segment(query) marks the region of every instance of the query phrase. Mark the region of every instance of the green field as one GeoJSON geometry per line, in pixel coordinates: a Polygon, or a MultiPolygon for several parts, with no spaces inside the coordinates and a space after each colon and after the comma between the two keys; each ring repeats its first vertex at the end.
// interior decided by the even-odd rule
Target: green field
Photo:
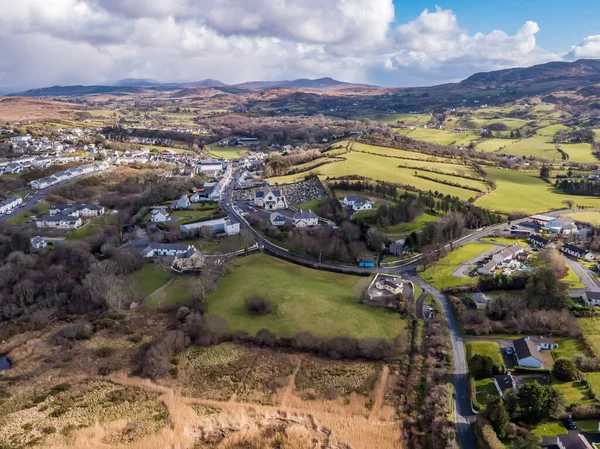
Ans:
{"type": "Polygon", "coordinates": [[[499,345],[495,342],[489,341],[473,341],[465,344],[467,360],[470,360],[472,356],[477,354],[491,357],[496,365],[500,366],[504,366],[504,363],[499,345]]]}
{"type": "Polygon", "coordinates": [[[567,358],[572,359],[576,356],[582,354],[586,356],[588,352],[583,343],[580,339],[564,337],[554,337],[555,341],[558,343],[559,347],[551,351],[552,356],[554,359],[563,358],[567,358]]]}
{"type": "Polygon", "coordinates": [[[411,222],[407,223],[402,223],[395,225],[389,226],[382,229],[383,232],[389,235],[408,234],[414,231],[418,231],[424,228],[428,224],[426,223],[437,221],[440,217],[436,215],[426,212],[415,219],[411,222]]]}
{"type": "Polygon", "coordinates": [[[482,253],[493,248],[493,245],[478,243],[467,243],[449,254],[436,263],[420,273],[421,278],[439,290],[446,288],[469,284],[473,284],[478,281],[478,277],[470,278],[461,278],[452,276],[452,273],[462,264],[482,253]]]}
{"type": "Polygon", "coordinates": [[[131,282],[134,286],[134,300],[139,301],[143,299],[151,293],[166,283],[171,277],[171,270],[167,271],[155,264],[151,263],[145,263],[141,269],[127,276],[128,282],[131,282]]]}
{"type": "Polygon", "coordinates": [[[103,215],[103,216],[92,218],[91,220],[87,220],[83,226],[77,229],[70,232],[66,236],[66,240],[81,240],[91,236],[98,232],[102,231],[106,227],[112,225],[116,222],[116,217],[112,215],[103,215]]]}
{"type": "Polygon", "coordinates": [[[571,289],[582,289],[585,287],[581,282],[579,278],[575,273],[570,267],[566,267],[568,268],[567,275],[563,278],[560,280],[562,281],[569,284],[571,289]]]}
{"type": "Polygon", "coordinates": [[[592,145],[588,143],[579,143],[575,144],[561,144],[560,148],[568,154],[570,162],[576,162],[585,163],[596,164],[600,163],[600,159],[599,159],[592,154],[592,145]]]}
{"type": "Polygon", "coordinates": [[[210,154],[214,156],[214,157],[231,160],[232,159],[238,159],[243,157],[243,154],[248,152],[247,148],[241,147],[219,147],[218,143],[214,143],[209,146],[210,150],[210,154]]]}
{"type": "Polygon", "coordinates": [[[314,199],[303,203],[299,203],[293,206],[297,209],[302,210],[310,210],[316,213],[318,208],[323,202],[324,199],[314,199]]]}
{"type": "Polygon", "coordinates": [[[524,172],[507,170],[486,167],[487,174],[496,182],[496,190],[484,196],[476,201],[476,205],[495,211],[505,212],[520,211],[529,214],[561,209],[566,207],[562,202],[568,199],[572,199],[576,205],[582,205],[590,207],[600,207],[600,197],[572,196],[564,194],[550,184],[542,180],[537,172],[524,172]]]}
{"type": "Polygon", "coordinates": [[[562,160],[562,157],[551,138],[540,136],[533,136],[506,146],[502,151],[503,153],[510,154],[520,157],[524,156],[527,157],[533,156],[534,158],[543,159],[551,161],[558,161],[562,160]]]}
{"type": "MultiPolygon", "coordinates": [[[[580,318],[578,321],[580,329],[582,333],[582,337],[592,351],[595,357],[600,357],[600,318],[580,318]]],[[[599,392],[600,395],[600,389],[599,392]]]]}
{"type": "Polygon", "coordinates": [[[253,335],[264,327],[279,335],[289,337],[303,331],[309,331],[316,335],[327,337],[346,335],[360,338],[369,336],[390,339],[405,331],[406,323],[397,313],[379,308],[370,307],[359,303],[357,299],[368,283],[369,279],[314,270],[286,262],[266,255],[260,254],[237,259],[233,271],[219,280],[215,292],[208,297],[208,312],[220,315],[228,321],[231,330],[244,330],[253,335]],[[244,307],[244,302],[247,297],[256,294],[268,298],[274,305],[274,312],[264,317],[251,316],[244,307]]]}
{"type": "Polygon", "coordinates": [[[576,212],[570,213],[565,215],[578,222],[590,224],[597,226],[600,226],[600,212],[576,212]]]}
{"type": "Polygon", "coordinates": [[[462,133],[458,133],[451,130],[445,130],[425,128],[418,128],[413,130],[403,129],[398,131],[400,134],[405,135],[413,139],[445,145],[468,146],[470,142],[479,140],[480,138],[479,134],[475,131],[469,131],[462,133]]]}
{"type": "Polygon", "coordinates": [[[568,434],[567,430],[560,422],[556,421],[557,422],[551,422],[541,423],[530,429],[530,432],[541,437],[554,437],[561,434],[568,434]]]}
{"type": "Polygon", "coordinates": [[[476,148],[479,151],[490,152],[494,152],[505,153],[504,149],[508,146],[518,142],[518,139],[510,139],[492,138],[490,139],[484,139],[477,143],[476,148]]]}
{"type": "Polygon", "coordinates": [[[487,379],[473,380],[475,387],[475,391],[476,399],[482,409],[486,406],[483,405],[485,398],[489,395],[494,396],[494,397],[498,396],[498,391],[492,378],[485,378],[487,379]]]}
{"type": "Polygon", "coordinates": [[[504,245],[511,246],[515,244],[519,244],[519,245],[524,247],[528,246],[528,243],[524,240],[518,239],[514,239],[499,237],[486,237],[486,238],[479,239],[484,242],[495,243],[500,245],[504,245]]]}
{"type": "Polygon", "coordinates": [[[595,403],[595,402],[591,396],[587,387],[582,381],[566,382],[559,382],[555,381],[551,384],[553,388],[563,394],[568,404],[573,405],[577,404],[582,405],[589,405],[595,403]]]}
{"type": "Polygon", "coordinates": [[[48,204],[44,201],[42,201],[27,211],[22,212],[9,218],[6,223],[13,226],[19,226],[24,224],[32,218],[41,215],[48,213],[49,209],[48,204]]]}

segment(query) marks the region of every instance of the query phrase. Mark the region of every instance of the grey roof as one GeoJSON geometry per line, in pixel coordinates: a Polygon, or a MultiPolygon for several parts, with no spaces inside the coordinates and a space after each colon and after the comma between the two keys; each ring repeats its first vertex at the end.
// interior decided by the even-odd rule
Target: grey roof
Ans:
{"type": "Polygon", "coordinates": [[[591,445],[583,435],[579,433],[573,433],[562,434],[557,436],[557,438],[562,444],[566,449],[594,449],[591,445]]]}
{"type": "Polygon", "coordinates": [[[273,221],[285,221],[285,217],[282,214],[275,212],[270,215],[270,220],[273,221]]]}
{"type": "Polygon", "coordinates": [[[509,389],[515,388],[519,388],[525,384],[522,378],[518,376],[513,376],[510,372],[505,375],[501,375],[493,376],[500,389],[503,392],[509,389]]]}
{"type": "Polygon", "coordinates": [[[555,344],[555,340],[551,338],[541,337],[532,337],[531,339],[534,343],[539,344],[555,344]]]}
{"type": "Polygon", "coordinates": [[[295,213],[294,212],[293,218],[294,220],[309,219],[314,219],[319,217],[311,210],[306,210],[308,211],[302,211],[295,213]]]}
{"type": "Polygon", "coordinates": [[[477,293],[474,295],[474,299],[475,303],[482,304],[486,304],[489,299],[485,294],[481,293],[477,293]]]}
{"type": "Polygon", "coordinates": [[[16,201],[22,197],[16,196],[14,196],[10,198],[1,202],[0,201],[0,205],[7,205],[12,203],[16,201]]]}
{"type": "Polygon", "coordinates": [[[497,264],[493,261],[491,261],[489,262],[483,266],[483,269],[489,272],[495,269],[497,264]]]}
{"type": "Polygon", "coordinates": [[[360,200],[360,197],[358,196],[347,196],[344,198],[351,202],[355,202],[360,200]]]}
{"type": "Polygon", "coordinates": [[[176,259],[186,259],[197,253],[200,255],[202,255],[202,254],[198,249],[197,251],[194,247],[190,247],[186,252],[180,253],[175,256],[176,259]]]}
{"type": "Polygon", "coordinates": [[[600,300],[600,292],[588,291],[584,292],[585,295],[587,300],[600,300]]]}
{"type": "Polygon", "coordinates": [[[535,343],[531,339],[527,338],[522,338],[514,341],[513,345],[518,358],[519,359],[524,359],[530,356],[542,361],[541,355],[535,343]]]}
{"type": "Polygon", "coordinates": [[[158,243],[154,243],[149,245],[146,249],[148,250],[152,250],[175,251],[187,251],[190,249],[191,245],[183,244],[178,244],[158,243]]]}
{"type": "Polygon", "coordinates": [[[540,236],[533,235],[529,237],[529,240],[535,242],[539,244],[547,245],[550,241],[550,240],[540,236]]]}
{"type": "Polygon", "coordinates": [[[588,253],[588,251],[575,245],[569,244],[564,244],[561,248],[562,252],[568,250],[575,253],[584,255],[588,253]]]}
{"type": "Polygon", "coordinates": [[[503,258],[507,258],[511,257],[520,252],[523,251],[523,247],[517,244],[515,244],[511,246],[502,251],[501,254],[503,258]]]}
{"type": "Polygon", "coordinates": [[[388,279],[384,279],[382,283],[393,288],[401,287],[403,284],[403,282],[401,281],[388,279]]]}
{"type": "Polygon", "coordinates": [[[93,204],[61,204],[59,205],[55,205],[50,208],[53,210],[84,210],[82,209],[99,210],[104,209],[104,207],[99,205],[93,204]]]}
{"type": "Polygon", "coordinates": [[[60,214],[52,215],[45,215],[38,219],[39,222],[58,222],[65,221],[70,223],[74,223],[81,219],[77,217],[65,216],[65,215],[58,213],[60,214]]]}
{"type": "Polygon", "coordinates": [[[256,198],[264,198],[265,194],[263,191],[257,191],[255,194],[256,198]]]}
{"type": "Polygon", "coordinates": [[[45,241],[42,237],[38,236],[35,236],[30,239],[32,245],[37,245],[45,242],[45,241]]]}

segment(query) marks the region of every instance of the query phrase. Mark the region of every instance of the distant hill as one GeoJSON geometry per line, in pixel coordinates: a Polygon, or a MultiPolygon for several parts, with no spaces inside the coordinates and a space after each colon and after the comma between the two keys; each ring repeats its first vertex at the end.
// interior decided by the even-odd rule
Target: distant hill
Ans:
{"type": "Polygon", "coordinates": [[[316,79],[302,79],[278,81],[256,81],[243,83],[235,85],[235,87],[251,90],[262,90],[274,88],[314,89],[321,90],[341,88],[362,87],[375,87],[361,84],[348,83],[336,80],[329,77],[324,78],[316,79]]]}
{"type": "Polygon", "coordinates": [[[186,88],[215,88],[227,86],[226,84],[218,80],[212,79],[207,79],[203,80],[194,82],[180,83],[180,86],[186,88]]]}
{"type": "Polygon", "coordinates": [[[160,85],[161,83],[155,80],[149,79],[127,78],[118,81],[114,83],[114,86],[123,87],[151,87],[160,85]]]}

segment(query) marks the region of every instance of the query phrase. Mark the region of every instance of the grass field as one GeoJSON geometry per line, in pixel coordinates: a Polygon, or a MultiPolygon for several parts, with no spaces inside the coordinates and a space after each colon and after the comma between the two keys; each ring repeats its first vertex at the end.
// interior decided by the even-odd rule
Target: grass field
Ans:
{"type": "Polygon", "coordinates": [[[595,357],[600,357],[600,318],[581,318],[578,320],[582,335],[583,339],[589,346],[593,353],[595,357]]]}
{"type": "Polygon", "coordinates": [[[496,397],[498,396],[498,391],[495,386],[494,380],[491,378],[485,378],[487,379],[474,380],[476,400],[480,405],[481,408],[484,408],[485,398],[489,395],[496,397]]]}
{"type": "Polygon", "coordinates": [[[105,227],[114,224],[116,220],[116,217],[112,215],[104,215],[102,216],[93,218],[89,220],[81,227],[67,234],[66,237],[67,240],[81,240],[91,236],[100,231],[105,227]]]}
{"type": "Polygon", "coordinates": [[[570,198],[578,205],[583,205],[591,207],[600,207],[600,197],[570,196],[562,193],[551,185],[542,180],[536,172],[526,172],[512,171],[495,168],[486,168],[487,173],[496,183],[496,190],[477,200],[475,204],[481,207],[489,208],[490,210],[503,212],[520,211],[530,214],[560,209],[566,206],[561,202],[570,198]]]}
{"type": "Polygon", "coordinates": [[[557,435],[564,434],[568,433],[565,427],[560,423],[560,422],[557,421],[553,422],[541,423],[530,429],[530,432],[541,437],[553,437],[557,435]]]}
{"type": "Polygon", "coordinates": [[[395,225],[389,226],[382,229],[383,232],[390,235],[402,234],[406,234],[423,229],[427,224],[427,223],[436,221],[441,217],[428,213],[424,213],[411,222],[407,223],[402,223],[395,225]]]}
{"type": "Polygon", "coordinates": [[[473,141],[477,141],[480,137],[476,131],[468,131],[464,133],[458,133],[448,130],[418,128],[413,130],[403,129],[398,131],[400,134],[405,135],[416,140],[419,140],[446,145],[468,146],[473,141]]]}
{"type": "Polygon", "coordinates": [[[171,272],[167,271],[152,263],[147,263],[139,270],[131,274],[127,277],[128,281],[133,283],[135,288],[134,291],[135,300],[139,301],[143,299],[151,293],[166,283],[171,277],[171,272]]]}
{"type": "Polygon", "coordinates": [[[577,404],[582,405],[589,405],[595,403],[591,396],[587,387],[582,381],[566,382],[555,382],[551,383],[553,388],[563,394],[568,404],[571,405],[577,404]]]}
{"type": "Polygon", "coordinates": [[[518,142],[518,139],[509,139],[493,138],[491,139],[484,139],[477,143],[476,148],[479,151],[490,152],[494,152],[505,153],[504,148],[517,142],[518,142]]]}
{"type": "Polygon", "coordinates": [[[551,125],[538,129],[537,132],[538,135],[547,136],[553,136],[560,131],[570,129],[566,126],[561,124],[554,124],[556,125],[551,125]]]}
{"type": "Polygon", "coordinates": [[[484,242],[497,243],[495,244],[511,246],[515,244],[519,244],[519,245],[524,247],[528,246],[528,244],[525,240],[517,239],[513,239],[501,237],[487,237],[485,238],[479,239],[484,242]]]}
{"type": "Polygon", "coordinates": [[[489,341],[473,341],[465,344],[467,360],[470,360],[473,356],[477,354],[491,357],[498,366],[503,366],[504,362],[502,356],[498,343],[489,341]]]}
{"type": "Polygon", "coordinates": [[[299,203],[293,206],[297,209],[302,210],[310,210],[316,213],[319,206],[323,201],[325,199],[314,199],[303,203],[299,203]]]}
{"type": "Polygon", "coordinates": [[[502,153],[511,154],[520,157],[524,156],[528,157],[532,156],[539,159],[543,159],[551,161],[558,161],[562,160],[562,156],[558,151],[555,144],[552,139],[544,136],[534,136],[527,138],[506,146],[502,151],[502,153]]]}
{"type": "Polygon", "coordinates": [[[585,379],[588,383],[591,389],[596,395],[600,397],[600,372],[593,372],[591,373],[585,373],[583,374],[585,379]]]}
{"type": "Polygon", "coordinates": [[[493,245],[478,243],[468,243],[453,251],[432,266],[428,268],[420,273],[421,278],[439,290],[445,288],[468,284],[472,284],[476,283],[478,278],[461,278],[452,276],[452,273],[462,264],[493,247],[493,245]]]}
{"type": "Polygon", "coordinates": [[[597,226],[600,226],[600,212],[576,212],[570,213],[565,215],[578,222],[590,224],[597,226]]]}
{"type": "Polygon", "coordinates": [[[48,213],[49,209],[48,205],[45,201],[41,201],[31,209],[27,211],[22,212],[9,218],[6,223],[13,226],[19,226],[24,224],[32,218],[32,217],[42,215],[48,213]]]}
{"type": "Polygon", "coordinates": [[[563,358],[567,358],[572,359],[578,355],[588,355],[588,351],[583,343],[580,339],[565,337],[554,337],[555,341],[558,343],[559,347],[551,351],[552,356],[554,359],[563,358]]]}
{"type": "Polygon", "coordinates": [[[218,143],[214,143],[209,146],[210,150],[210,154],[214,156],[214,157],[231,160],[232,159],[238,159],[244,156],[242,154],[248,151],[245,147],[219,147],[218,143]]]}
{"type": "Polygon", "coordinates": [[[579,278],[575,273],[570,267],[566,267],[568,268],[567,275],[563,278],[560,280],[570,285],[570,288],[577,289],[581,289],[585,287],[581,282],[579,278]]]}
{"type": "Polygon", "coordinates": [[[406,330],[406,322],[393,312],[360,304],[357,299],[368,283],[368,278],[363,278],[320,271],[312,270],[261,254],[249,256],[235,261],[235,267],[232,272],[219,280],[216,291],[209,296],[207,301],[209,313],[219,314],[228,321],[231,330],[244,330],[252,334],[266,327],[280,336],[292,336],[302,331],[309,331],[316,335],[327,337],[346,335],[362,338],[367,336],[391,339],[406,330]],[[247,296],[257,294],[267,298],[274,304],[274,312],[264,317],[254,317],[245,310],[244,302],[247,296]]]}
{"type": "Polygon", "coordinates": [[[583,163],[598,164],[600,160],[592,154],[592,145],[588,143],[580,143],[576,144],[561,144],[560,148],[568,154],[570,162],[578,162],[583,163]]]}

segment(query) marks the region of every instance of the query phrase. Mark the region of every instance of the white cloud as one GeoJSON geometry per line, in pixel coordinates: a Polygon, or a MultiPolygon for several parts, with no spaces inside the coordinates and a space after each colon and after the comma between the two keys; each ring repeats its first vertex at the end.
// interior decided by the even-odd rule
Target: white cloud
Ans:
{"type": "Polygon", "coordinates": [[[600,35],[592,35],[584,38],[582,42],[572,47],[571,52],[567,56],[568,59],[595,58],[600,58],[600,35]]]}
{"type": "MultiPolygon", "coordinates": [[[[149,0],[0,0],[0,53],[10,57],[0,60],[0,86],[37,87],[53,84],[82,83],[104,83],[127,77],[155,78],[161,81],[176,81],[218,78],[230,83],[252,80],[330,76],[349,81],[392,85],[429,84],[462,78],[477,70],[487,70],[542,62],[561,58],[540,48],[535,41],[539,28],[535,22],[526,22],[513,36],[498,30],[488,33],[470,33],[460,26],[458,18],[450,9],[425,10],[413,20],[391,29],[394,18],[393,0],[174,0],[162,2],[149,0]]],[[[589,36],[571,52],[582,56],[599,54],[600,36],[589,36]]]]}

